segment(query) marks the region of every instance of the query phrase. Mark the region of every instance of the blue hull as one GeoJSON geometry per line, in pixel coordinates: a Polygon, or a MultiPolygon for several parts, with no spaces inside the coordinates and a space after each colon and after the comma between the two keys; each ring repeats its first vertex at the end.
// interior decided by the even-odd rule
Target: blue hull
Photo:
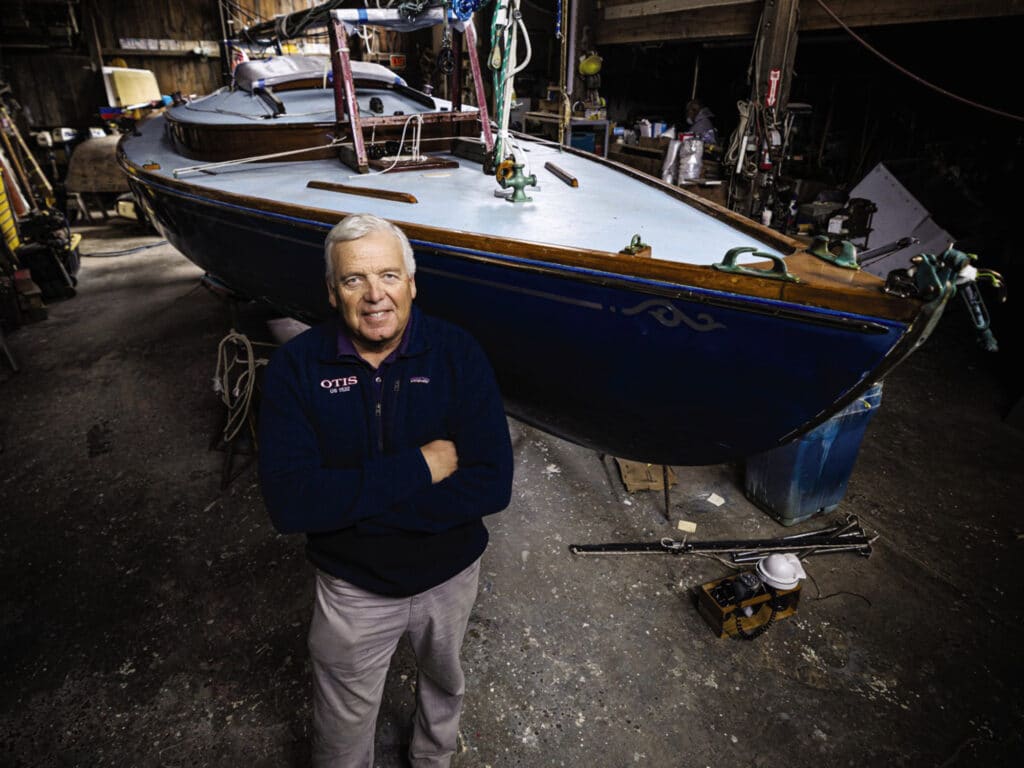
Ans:
{"type": "MultiPolygon", "coordinates": [[[[723,463],[770,449],[823,421],[875,380],[909,330],[905,324],[782,302],[563,266],[540,261],[416,240],[418,304],[426,311],[466,327],[482,342],[497,372],[509,413],[556,435],[612,455],[654,463],[689,465],[723,463]]],[[[310,322],[327,315],[322,246],[327,224],[217,202],[134,178],[130,182],[167,238],[195,263],[243,295],[266,301],[283,312],[310,322]]]]}

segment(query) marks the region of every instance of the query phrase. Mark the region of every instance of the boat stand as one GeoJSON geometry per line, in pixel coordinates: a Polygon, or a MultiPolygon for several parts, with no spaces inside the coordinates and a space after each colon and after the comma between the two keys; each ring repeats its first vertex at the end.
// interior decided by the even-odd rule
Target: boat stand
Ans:
{"type": "Polygon", "coordinates": [[[246,416],[245,427],[230,439],[225,439],[223,426],[214,433],[209,446],[210,451],[216,450],[224,452],[221,468],[221,478],[220,487],[223,491],[253,463],[257,455],[255,419],[251,411],[246,416]],[[241,457],[241,462],[236,464],[236,457],[241,457]]]}
{"type": "Polygon", "coordinates": [[[665,510],[665,516],[667,521],[671,523],[670,484],[669,486],[668,465],[662,465],[662,475],[664,492],[665,510]]]}
{"type": "Polygon", "coordinates": [[[7,344],[3,331],[2,326],[0,326],[0,349],[7,360],[13,372],[17,373],[19,371],[19,367],[13,353],[7,344]]]}
{"type": "MultiPolygon", "coordinates": [[[[657,490],[656,477],[654,473],[658,465],[646,464],[639,462],[612,457],[618,466],[621,479],[628,493],[637,490],[657,490]],[[646,479],[637,475],[642,474],[646,479]],[[643,469],[639,469],[642,465],[643,469]]],[[[670,470],[668,465],[661,465],[661,480],[664,497],[664,514],[666,522],[672,523],[671,508],[670,486],[675,480],[670,478],[670,470]]],[[[600,452],[599,456],[603,467],[605,460],[606,454],[600,452]]],[[[608,476],[609,482],[615,482],[610,474],[608,476]]]]}
{"type": "Polygon", "coordinates": [[[209,451],[218,450],[224,453],[221,469],[221,490],[225,489],[253,463],[258,453],[256,415],[259,397],[257,372],[268,360],[255,357],[254,345],[275,346],[252,341],[238,330],[240,318],[239,304],[247,299],[235,293],[208,275],[202,278],[202,284],[225,303],[229,310],[230,330],[219,345],[214,387],[228,411],[221,427],[214,432],[209,443],[209,451]],[[232,377],[232,370],[236,365],[244,369],[232,377]]]}

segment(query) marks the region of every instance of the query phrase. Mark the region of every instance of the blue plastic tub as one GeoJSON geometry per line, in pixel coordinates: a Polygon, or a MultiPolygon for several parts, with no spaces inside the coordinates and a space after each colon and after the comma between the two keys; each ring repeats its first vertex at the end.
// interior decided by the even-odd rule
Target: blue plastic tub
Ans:
{"type": "Polygon", "coordinates": [[[882,384],[876,383],[854,402],[815,429],[795,441],[747,459],[745,470],[745,494],[753,503],[783,524],[789,526],[819,514],[832,512],[843,498],[868,424],[881,402],[882,384]]]}
{"type": "Polygon", "coordinates": [[[572,147],[581,150],[592,153],[596,153],[596,138],[595,134],[589,132],[585,133],[572,133],[570,142],[572,147]]]}

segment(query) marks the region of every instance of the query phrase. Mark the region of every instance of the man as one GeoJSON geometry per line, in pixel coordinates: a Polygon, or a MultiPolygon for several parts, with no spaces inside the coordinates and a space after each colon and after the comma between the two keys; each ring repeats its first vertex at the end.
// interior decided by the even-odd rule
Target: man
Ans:
{"type": "Polygon", "coordinates": [[[263,494],[275,527],[282,533],[306,533],[308,558],[316,565],[316,600],[308,639],[314,676],[313,764],[335,768],[371,768],[375,724],[389,662],[401,635],[408,634],[418,662],[417,699],[409,757],[414,768],[448,766],[456,745],[464,682],[459,652],[476,592],[480,558],[489,539],[481,517],[505,509],[511,497],[512,455],[508,427],[492,370],[477,343],[463,330],[421,313],[412,305],[416,294],[414,254],[403,232],[381,218],[363,214],[349,216],[330,231],[325,244],[327,286],[336,317],[297,336],[279,349],[265,372],[260,422],[260,475],[263,494]]]}
{"type": "Polygon", "coordinates": [[[688,128],[683,132],[692,133],[697,138],[702,140],[705,145],[712,144],[717,144],[717,135],[713,120],[714,115],[712,111],[698,100],[694,99],[686,104],[686,121],[688,128]]]}

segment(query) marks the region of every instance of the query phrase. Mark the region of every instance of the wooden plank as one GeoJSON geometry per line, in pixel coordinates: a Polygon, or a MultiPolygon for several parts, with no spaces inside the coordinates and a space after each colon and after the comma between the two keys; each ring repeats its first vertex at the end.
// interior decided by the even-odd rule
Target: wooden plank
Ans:
{"type": "Polygon", "coordinates": [[[544,167],[561,180],[570,186],[576,188],[580,186],[577,178],[573,176],[563,169],[551,162],[546,162],[544,167]]]}
{"type": "MultiPolygon", "coordinates": [[[[686,11],[612,19],[602,18],[596,25],[595,32],[597,45],[664,41],[711,40],[744,37],[753,37],[762,6],[758,3],[705,8],[699,11],[686,11]]],[[[885,3],[874,0],[826,0],[835,13],[848,25],[855,28],[885,25],[1002,17],[1024,15],[1024,0],[941,0],[925,5],[915,0],[894,0],[885,3]]],[[[838,29],[837,25],[814,0],[805,0],[801,4],[800,31],[838,29]]]]}
{"type": "Polygon", "coordinates": [[[125,3],[118,0],[95,0],[93,14],[99,28],[101,44],[105,53],[110,49],[118,48],[120,38],[139,38],[187,40],[219,40],[221,36],[219,17],[216,4],[200,0],[152,0],[146,3],[125,3]]]}
{"type": "MultiPolygon", "coordinates": [[[[892,0],[886,3],[875,0],[847,0],[843,3],[836,0],[825,0],[827,5],[850,27],[865,27],[883,25],[1002,17],[1024,14],[1024,0],[937,0],[929,3],[922,3],[915,0],[892,0]]],[[[818,30],[839,28],[829,15],[813,0],[805,0],[801,4],[801,30],[818,30]]]]}
{"type": "Polygon", "coordinates": [[[419,202],[413,194],[396,191],[375,189],[315,180],[307,182],[307,188],[329,191],[345,194],[351,194],[399,202],[414,204],[419,202]]]}
{"type": "Polygon", "coordinates": [[[10,73],[10,82],[15,96],[32,114],[33,126],[66,126],[81,127],[98,124],[97,105],[105,103],[106,99],[100,76],[90,70],[88,57],[60,52],[5,52],[4,59],[10,73]]]}
{"type": "Polygon", "coordinates": [[[685,12],[607,21],[603,19],[596,24],[595,33],[597,45],[664,41],[711,40],[753,36],[759,14],[759,7],[752,4],[741,6],[725,6],[707,9],[697,12],[685,12]]]}
{"type": "Polygon", "coordinates": [[[754,0],[644,0],[640,2],[626,2],[605,6],[603,17],[607,20],[622,19],[671,13],[701,10],[714,7],[751,4],[754,0]]]}

